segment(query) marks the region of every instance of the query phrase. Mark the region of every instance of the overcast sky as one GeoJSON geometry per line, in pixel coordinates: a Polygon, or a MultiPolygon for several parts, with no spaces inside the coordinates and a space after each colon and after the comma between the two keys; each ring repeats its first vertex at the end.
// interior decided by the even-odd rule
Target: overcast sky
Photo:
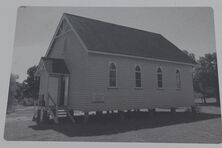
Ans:
{"type": "Polygon", "coordinates": [[[216,48],[215,41],[214,25],[213,10],[210,8],[169,8],[150,8],[146,7],[142,8],[103,8],[98,8],[92,7],[84,8],[70,7],[66,8],[46,7],[20,7],[18,10],[16,27],[14,48],[12,69],[12,73],[19,75],[19,82],[23,81],[26,77],[26,72],[28,68],[34,65],[37,65],[41,56],[44,56],[60,19],[63,13],[69,13],[82,16],[131,27],[161,34],[182,50],[186,50],[195,54],[197,58],[204,55],[205,53],[214,52],[216,48]]]}

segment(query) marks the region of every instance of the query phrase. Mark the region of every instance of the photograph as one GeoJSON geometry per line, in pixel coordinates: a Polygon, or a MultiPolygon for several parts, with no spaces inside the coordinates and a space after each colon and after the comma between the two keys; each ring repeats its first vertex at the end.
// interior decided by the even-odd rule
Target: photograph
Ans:
{"type": "Polygon", "coordinates": [[[34,141],[89,142],[177,143],[187,143],[218,144],[222,142],[222,131],[219,84],[215,33],[214,10],[210,7],[52,7],[30,6],[19,6],[17,12],[14,45],[8,93],[4,132],[4,140],[9,141],[34,141]]]}

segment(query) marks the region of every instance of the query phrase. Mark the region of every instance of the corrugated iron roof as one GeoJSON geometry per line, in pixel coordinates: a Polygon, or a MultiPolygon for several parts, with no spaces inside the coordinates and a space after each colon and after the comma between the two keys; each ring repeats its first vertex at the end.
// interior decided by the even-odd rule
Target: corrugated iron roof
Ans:
{"type": "Polygon", "coordinates": [[[63,59],[49,58],[43,57],[41,58],[48,73],[52,73],[53,75],[53,73],[58,74],[69,74],[68,68],[67,67],[63,59]]]}
{"type": "Polygon", "coordinates": [[[88,50],[95,51],[110,53],[120,54],[150,58],[180,62],[194,64],[196,63],[191,59],[177,47],[172,43],[165,38],[160,34],[150,32],[141,30],[119,25],[92,19],[65,13],[72,26],[76,31],[85,44],[88,50]]]}

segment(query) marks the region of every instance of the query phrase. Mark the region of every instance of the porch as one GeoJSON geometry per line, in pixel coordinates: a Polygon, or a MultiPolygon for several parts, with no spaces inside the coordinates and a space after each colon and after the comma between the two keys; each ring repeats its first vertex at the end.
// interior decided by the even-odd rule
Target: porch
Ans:
{"type": "Polygon", "coordinates": [[[42,57],[38,66],[38,68],[35,74],[35,78],[38,80],[40,85],[39,90],[38,102],[35,113],[33,119],[37,121],[37,123],[44,122],[42,121],[52,119],[56,122],[55,123],[59,122],[58,118],[62,115],[60,114],[68,116],[74,123],[74,120],[70,111],[68,108],[68,101],[69,79],[69,74],[70,74],[66,65],[64,59],[47,58],[43,57],[42,57]]]}

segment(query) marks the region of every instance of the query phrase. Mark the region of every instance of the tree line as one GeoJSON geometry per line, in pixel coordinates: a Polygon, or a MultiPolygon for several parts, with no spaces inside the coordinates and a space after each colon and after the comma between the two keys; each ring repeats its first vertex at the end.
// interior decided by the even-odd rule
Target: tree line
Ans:
{"type": "Polygon", "coordinates": [[[35,65],[29,68],[28,67],[27,73],[27,77],[23,82],[19,82],[17,81],[19,77],[19,76],[15,74],[11,74],[10,79],[9,86],[8,99],[7,108],[7,112],[10,112],[12,109],[13,105],[22,104],[26,103],[25,102],[25,99],[31,99],[31,102],[35,102],[33,101],[38,98],[39,80],[38,82],[35,78],[35,73],[37,70],[37,66],[35,65]]]}

